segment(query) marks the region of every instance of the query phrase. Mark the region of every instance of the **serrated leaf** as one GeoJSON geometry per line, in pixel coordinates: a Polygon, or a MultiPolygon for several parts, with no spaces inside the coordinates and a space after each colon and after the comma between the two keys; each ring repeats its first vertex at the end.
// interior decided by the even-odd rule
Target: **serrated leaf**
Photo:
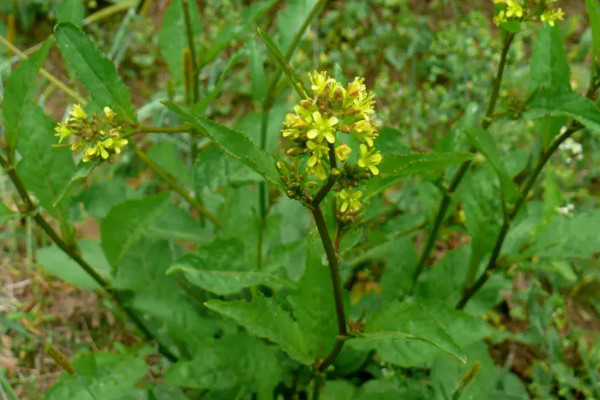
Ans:
{"type": "Polygon", "coordinates": [[[44,113],[38,105],[32,104],[24,112],[17,148],[23,159],[17,167],[17,171],[27,189],[34,193],[39,201],[41,206],[53,216],[59,219],[62,223],[66,223],[66,214],[69,203],[66,198],[59,202],[63,190],[70,180],[74,170],[74,166],[70,150],[66,148],[51,148],[56,142],[54,135],[54,121],[44,113]]]}
{"type": "Polygon", "coordinates": [[[157,220],[164,211],[170,202],[170,193],[164,193],[159,195],[149,196],[141,199],[131,200],[115,205],[101,223],[101,234],[102,246],[109,262],[114,269],[122,260],[133,245],[145,234],[147,229],[157,220]]]}
{"type": "Polygon", "coordinates": [[[36,83],[36,77],[48,54],[52,42],[49,38],[43,44],[39,51],[30,58],[23,61],[20,66],[11,73],[7,81],[3,96],[2,111],[2,122],[5,128],[5,133],[8,143],[9,148],[14,148],[17,142],[18,136],[23,129],[23,125],[25,121],[25,112],[34,102],[33,96],[36,83]]]}
{"type": "Polygon", "coordinates": [[[171,102],[163,103],[170,109],[214,141],[230,156],[242,162],[272,183],[282,187],[281,179],[274,162],[271,156],[261,149],[244,133],[227,128],[210,120],[194,114],[189,110],[181,107],[171,102]]]}
{"type": "Polygon", "coordinates": [[[576,92],[559,88],[542,88],[535,93],[527,105],[527,110],[524,114],[524,117],[533,118],[550,115],[551,116],[567,116],[576,119],[595,133],[600,133],[600,109],[590,100],[576,92]]]}
{"type": "Polygon", "coordinates": [[[117,354],[106,352],[101,352],[93,354],[87,354],[81,357],[73,363],[77,374],[73,376],[63,375],[59,381],[49,390],[44,398],[46,400],[62,400],[67,399],[90,400],[119,400],[127,397],[139,380],[143,378],[147,369],[147,365],[142,356],[132,352],[117,354]]]}
{"type": "Polygon", "coordinates": [[[382,310],[368,317],[364,331],[360,336],[349,340],[349,344],[358,349],[364,350],[375,349],[378,353],[381,359],[404,367],[423,365],[431,362],[440,351],[451,355],[465,363],[465,354],[439,322],[421,306],[394,301],[382,310]]]}
{"type": "Polygon", "coordinates": [[[543,86],[546,87],[563,88],[570,89],[570,72],[568,59],[558,26],[551,27],[549,24],[545,24],[540,30],[540,33],[531,58],[530,69],[530,83],[532,90],[543,86]]]}
{"type": "Polygon", "coordinates": [[[132,103],[129,89],[118,74],[113,63],[98,49],[87,35],[79,28],[69,22],[58,23],[55,29],[55,36],[57,44],[67,65],[76,72],[79,78],[96,103],[101,107],[109,106],[122,118],[131,123],[136,123],[136,116],[132,103]]]}
{"type": "Polygon", "coordinates": [[[600,61],[600,3],[596,0],[585,0],[586,7],[588,12],[588,15],[592,32],[592,50],[593,56],[597,66],[600,61]]]}
{"type": "Polygon", "coordinates": [[[322,248],[313,240],[307,247],[307,255],[304,273],[297,290],[288,297],[293,307],[294,313],[302,331],[312,358],[324,358],[334,345],[337,329],[336,318],[331,280],[328,266],[322,264],[322,248]]]}
{"type": "Polygon", "coordinates": [[[380,168],[380,176],[370,180],[367,184],[365,191],[364,199],[367,200],[382,191],[396,184],[404,176],[416,173],[421,173],[441,170],[445,169],[449,165],[466,161],[473,159],[475,155],[471,153],[463,152],[448,152],[446,153],[419,153],[397,154],[388,154],[384,155],[380,168]]]}
{"type": "Polygon", "coordinates": [[[257,392],[260,399],[272,399],[274,387],[279,383],[283,371],[276,356],[275,347],[269,346],[260,340],[249,336],[244,333],[237,333],[207,342],[196,350],[192,360],[179,361],[168,369],[165,375],[165,381],[175,385],[199,389],[225,389],[233,387],[247,385],[250,393],[257,392]]]}
{"type": "Polygon", "coordinates": [[[510,202],[516,200],[519,194],[517,188],[504,168],[499,151],[493,138],[488,131],[480,128],[474,128],[472,129],[467,129],[466,132],[472,145],[483,155],[493,168],[498,176],[502,192],[504,195],[505,200],[510,202]]]}
{"type": "Polygon", "coordinates": [[[270,340],[276,344],[293,359],[308,366],[313,360],[308,353],[307,345],[297,322],[272,299],[258,295],[252,302],[236,301],[227,302],[218,300],[210,300],[205,303],[208,308],[233,320],[243,327],[252,335],[270,340]]]}
{"type": "Polygon", "coordinates": [[[175,262],[166,274],[182,273],[190,283],[203,289],[218,295],[228,295],[236,293],[245,288],[258,285],[263,285],[278,290],[285,287],[293,287],[290,282],[284,280],[275,275],[258,271],[237,271],[207,268],[201,258],[193,254],[188,254],[175,262]]]}

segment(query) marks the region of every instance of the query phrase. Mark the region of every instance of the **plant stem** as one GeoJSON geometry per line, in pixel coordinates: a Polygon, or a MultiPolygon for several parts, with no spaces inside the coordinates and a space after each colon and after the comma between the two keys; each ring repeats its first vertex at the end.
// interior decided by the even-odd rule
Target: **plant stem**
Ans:
{"type": "Polygon", "coordinates": [[[81,267],[113,300],[116,304],[132,321],[147,339],[157,341],[159,352],[168,359],[173,362],[177,361],[177,357],[166,348],[160,342],[143,322],[135,312],[124,305],[120,300],[117,291],[111,288],[109,283],[90,266],[80,255],[77,249],[74,245],[67,244],[43,217],[39,212],[35,211],[36,207],[29,195],[23,183],[13,167],[0,154],[0,164],[4,169],[15,187],[27,210],[33,213],[31,217],[59,248],[81,267]]]}
{"type": "Polygon", "coordinates": [[[132,141],[131,143],[131,147],[138,158],[140,159],[152,170],[173,190],[181,196],[193,207],[197,210],[200,215],[204,215],[214,223],[218,227],[220,227],[220,221],[209,211],[205,208],[181,186],[177,182],[177,181],[153,161],[132,141]]]}
{"type": "Polygon", "coordinates": [[[520,195],[512,211],[508,214],[508,218],[505,219],[498,236],[488,263],[484,272],[475,283],[464,290],[461,298],[455,307],[458,309],[463,309],[467,303],[478,290],[482,287],[492,274],[498,267],[497,261],[499,257],[506,236],[515,218],[530,192],[546,164],[554,153],[562,143],[582,126],[578,124],[572,124],[571,127],[561,134],[544,153],[523,187],[520,195]]]}
{"type": "MultiPolygon", "coordinates": [[[[444,191],[432,228],[427,237],[426,243],[414,273],[410,293],[414,293],[416,285],[421,274],[429,259],[436,242],[437,236],[444,220],[448,209],[451,203],[452,195],[456,190],[464,177],[471,163],[471,159],[462,163],[453,178],[447,191],[444,191]]],[[[501,57],[496,76],[494,80],[492,91],[488,105],[487,111],[481,125],[483,129],[487,129],[493,120],[492,118],[499,96],[502,81],[507,61],[507,55],[515,35],[507,32],[501,53],[501,57]]]]}
{"type": "MultiPolygon", "coordinates": [[[[70,88],[56,77],[43,68],[40,68],[40,74],[45,77],[49,81],[66,94],[82,105],[85,105],[87,102],[78,92],[70,88]]],[[[0,43],[6,47],[11,51],[17,55],[22,59],[28,59],[29,57],[24,53],[7,40],[7,39],[0,35],[0,43]]]]}
{"type": "Polygon", "coordinates": [[[108,17],[119,12],[124,11],[128,9],[137,5],[138,0],[128,0],[103,8],[98,11],[91,14],[82,21],[82,25],[85,26],[103,19],[108,17]]]}

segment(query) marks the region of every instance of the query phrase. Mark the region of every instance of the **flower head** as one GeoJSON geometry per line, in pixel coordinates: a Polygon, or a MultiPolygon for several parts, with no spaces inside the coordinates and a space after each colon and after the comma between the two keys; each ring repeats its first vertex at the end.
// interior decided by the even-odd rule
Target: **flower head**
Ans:
{"type": "Polygon", "coordinates": [[[557,20],[558,21],[563,20],[564,16],[564,14],[563,10],[559,8],[560,9],[552,10],[548,9],[540,17],[542,22],[547,22],[550,26],[554,26],[557,20]]]}
{"type": "Polygon", "coordinates": [[[330,143],[335,143],[335,127],[339,121],[337,117],[333,116],[326,119],[324,119],[319,111],[315,111],[312,115],[313,121],[310,129],[307,133],[308,139],[317,139],[317,141],[322,142],[324,138],[330,143]]]}
{"type": "Polygon", "coordinates": [[[373,175],[378,175],[380,170],[376,167],[382,162],[382,156],[380,152],[373,149],[368,149],[366,145],[362,144],[360,146],[360,152],[361,154],[358,163],[359,167],[364,169],[368,169],[373,175]]]}
{"type": "Polygon", "coordinates": [[[336,157],[339,161],[344,162],[346,162],[352,150],[347,144],[343,143],[341,143],[335,150],[336,157]]]}
{"type": "Polygon", "coordinates": [[[348,211],[355,212],[359,211],[362,205],[360,199],[362,196],[362,191],[343,190],[338,195],[341,200],[340,212],[344,213],[348,211]]]}
{"type": "Polygon", "coordinates": [[[84,120],[88,118],[87,114],[85,112],[81,106],[82,105],[76,104],[72,107],[72,108],[70,112],[70,116],[75,119],[78,120],[84,120]]]}
{"type": "Polygon", "coordinates": [[[308,167],[313,167],[324,158],[327,158],[329,149],[327,145],[322,144],[314,142],[309,140],[307,143],[307,147],[309,151],[310,155],[308,162],[308,167]]]}
{"type": "Polygon", "coordinates": [[[59,123],[55,128],[55,129],[56,134],[54,135],[59,137],[59,143],[60,143],[65,139],[72,135],[73,131],[65,124],[59,123]]]}

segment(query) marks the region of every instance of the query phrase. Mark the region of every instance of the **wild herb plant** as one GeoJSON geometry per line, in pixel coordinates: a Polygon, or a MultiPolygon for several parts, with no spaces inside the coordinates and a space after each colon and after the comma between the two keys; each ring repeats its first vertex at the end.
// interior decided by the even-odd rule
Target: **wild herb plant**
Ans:
{"type": "MultiPolygon", "coordinates": [[[[430,44],[405,56],[381,43],[368,48],[395,66],[411,61],[416,74],[420,54],[425,53],[428,82],[420,87],[415,79],[409,92],[425,113],[407,139],[380,117],[408,125],[404,110],[388,107],[395,99],[376,97],[378,80],[347,73],[362,63],[358,56],[345,66],[342,48],[320,62],[297,54],[306,37],[319,32],[319,15],[330,8],[344,20],[368,17],[369,7],[385,7],[384,1],[348,2],[348,9],[324,0],[260,1],[228,10],[223,25],[204,31],[197,2],[173,0],[164,13],[157,41],[170,75],[166,90],[156,90],[147,103],[138,108],[114,61],[123,59],[116,44],[107,57],[95,44],[86,27],[93,20],[76,0],[65,0],[58,9],[55,33],[28,56],[2,36],[0,42],[24,60],[6,79],[2,103],[1,164],[15,191],[5,215],[34,222],[53,244],[38,251],[38,261],[52,274],[70,283],[101,293],[110,309],[141,339],[126,346],[115,342],[109,351],[80,351],[71,361],[52,337],[36,337],[64,373],[44,397],[48,399],[418,399],[599,398],[598,338],[573,326],[568,330],[567,306],[597,288],[598,205],[592,200],[573,218],[574,205],[563,203],[552,163],[559,152],[576,168],[584,150],[577,140],[600,132],[597,92],[600,85],[600,5],[597,0],[585,0],[591,35],[587,91],[576,90],[560,28],[566,13],[552,0],[494,0],[499,52],[485,48],[487,78],[462,76],[467,82],[452,92],[467,95],[435,110],[427,102],[448,92],[434,82],[458,70],[442,47],[456,37],[449,28],[430,44]],[[547,354],[571,347],[581,361],[571,369],[560,354],[532,366],[527,379],[512,365],[513,349],[501,365],[491,357],[509,337],[514,345],[534,344],[547,354]],[[513,95],[504,80],[519,35],[534,37],[525,92],[513,95]],[[54,121],[45,111],[36,76],[70,98],[63,120],[54,121]],[[438,129],[452,122],[450,130],[426,151],[414,151],[408,145],[429,121],[438,129]],[[60,52],[71,82],[66,83],[42,67],[54,44],[60,52]],[[503,305],[514,320],[523,319],[526,308],[531,330],[514,336],[499,321],[503,305]],[[501,143],[506,128],[530,133],[525,151],[501,143]],[[100,228],[99,240],[84,239],[76,228],[91,218],[100,228]],[[226,102],[225,92],[238,90],[253,112],[226,102]],[[516,287],[525,276],[530,289],[520,292],[516,287]],[[452,244],[447,232],[458,233],[460,243],[452,244]],[[249,83],[243,83],[238,71],[249,73],[249,83]],[[435,251],[441,242],[449,245],[449,251],[435,251]]],[[[475,57],[474,38],[454,47],[461,63],[475,57]]],[[[120,34],[150,2],[131,7],[120,34]]],[[[459,27],[482,23],[482,16],[470,16],[459,27]]],[[[407,3],[400,2],[389,9],[409,14],[407,3]]],[[[597,310],[598,302],[587,299],[586,310],[597,310]]],[[[0,374],[0,395],[5,396],[5,378],[0,374]]],[[[152,54],[152,43],[136,45],[152,54]]],[[[354,31],[343,30],[350,41],[354,31]]]]}

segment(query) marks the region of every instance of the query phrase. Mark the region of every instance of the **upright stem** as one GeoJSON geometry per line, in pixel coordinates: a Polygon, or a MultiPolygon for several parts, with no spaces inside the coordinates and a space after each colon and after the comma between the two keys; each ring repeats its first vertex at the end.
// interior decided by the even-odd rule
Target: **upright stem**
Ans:
{"type": "Polygon", "coordinates": [[[143,322],[135,312],[124,305],[119,298],[117,291],[111,288],[109,283],[90,266],[80,255],[77,248],[73,245],[66,243],[44,218],[39,213],[34,211],[36,207],[29,195],[23,183],[13,167],[0,154],[0,165],[4,168],[15,187],[27,210],[35,213],[31,216],[36,223],[50,238],[59,248],[81,267],[114,301],[119,308],[127,315],[143,334],[148,339],[152,339],[157,342],[160,353],[173,362],[177,361],[177,357],[166,348],[160,342],[143,322]]]}
{"type": "Polygon", "coordinates": [[[191,206],[197,210],[200,215],[204,215],[214,223],[218,228],[220,225],[220,221],[209,211],[205,208],[192,196],[182,187],[177,182],[177,181],[153,161],[132,141],[131,143],[131,147],[138,158],[140,159],[151,169],[173,190],[185,199],[191,206]]]}
{"type": "MultiPolygon", "coordinates": [[[[431,230],[428,235],[426,243],[414,273],[411,289],[411,293],[413,293],[419,278],[424,268],[428,261],[435,244],[438,234],[451,202],[451,197],[458,187],[469,168],[471,160],[462,163],[453,178],[447,191],[443,192],[443,196],[441,201],[431,230]]],[[[490,125],[492,121],[492,117],[499,97],[500,88],[506,65],[508,52],[515,36],[513,33],[507,33],[504,40],[500,62],[494,82],[486,114],[481,124],[483,129],[487,129],[490,125]]]]}

